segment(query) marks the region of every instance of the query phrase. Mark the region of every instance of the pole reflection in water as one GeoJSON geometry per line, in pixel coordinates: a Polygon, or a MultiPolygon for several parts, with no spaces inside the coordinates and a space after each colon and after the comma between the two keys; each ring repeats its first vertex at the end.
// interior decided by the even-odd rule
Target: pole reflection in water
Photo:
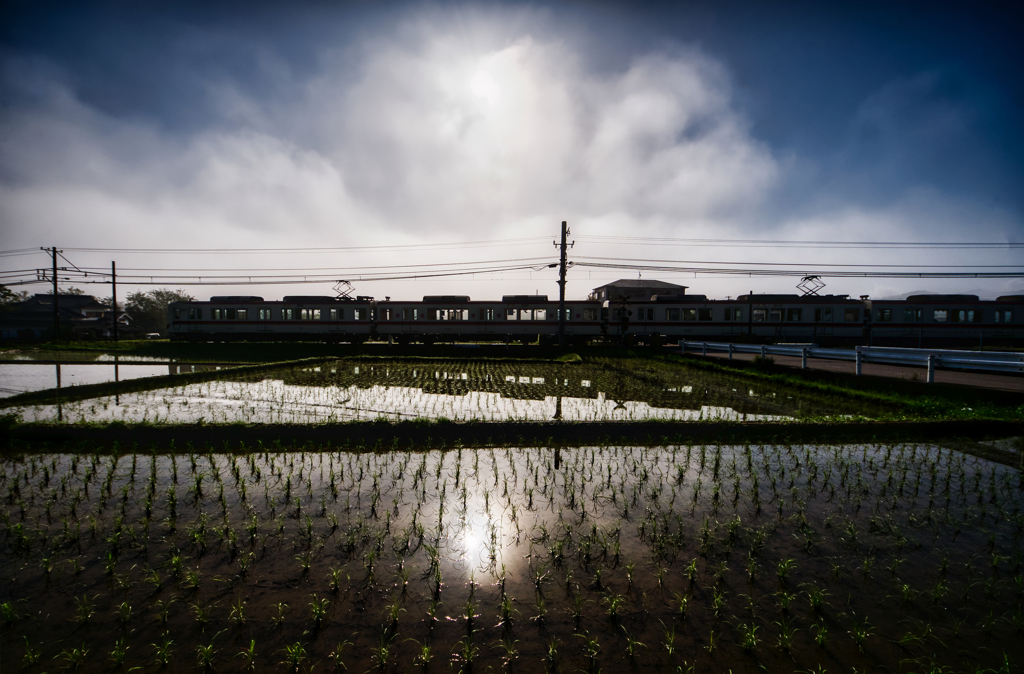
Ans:
{"type": "MultiPolygon", "coordinates": [[[[116,353],[114,356],[114,366],[115,382],[119,382],[119,357],[116,353]]],[[[120,405],[119,397],[119,393],[115,393],[115,405],[120,405]]]]}
{"type": "Polygon", "coordinates": [[[61,366],[58,362],[55,366],[56,370],[56,381],[57,399],[57,403],[58,421],[63,421],[62,409],[62,405],[60,399],[59,393],[61,386],[61,366]]]}

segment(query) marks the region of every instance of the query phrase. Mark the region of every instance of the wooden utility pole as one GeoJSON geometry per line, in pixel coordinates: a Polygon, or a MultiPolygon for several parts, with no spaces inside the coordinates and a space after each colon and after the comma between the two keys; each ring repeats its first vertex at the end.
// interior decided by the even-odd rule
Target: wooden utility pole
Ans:
{"type": "MultiPolygon", "coordinates": [[[[559,347],[564,349],[565,345],[565,323],[566,319],[565,298],[566,274],[567,268],[567,236],[569,232],[566,221],[562,221],[561,226],[561,240],[560,244],[555,244],[560,250],[559,279],[558,283],[560,288],[559,303],[559,347]]],[[[568,244],[571,247],[575,242],[568,244]]]]}
{"type": "Polygon", "coordinates": [[[112,260],[112,287],[113,323],[112,327],[113,331],[113,338],[115,342],[118,342],[118,311],[116,285],[116,262],[112,260]]]}
{"type": "Polygon", "coordinates": [[[53,324],[54,340],[58,342],[60,337],[59,326],[59,312],[58,289],[57,266],[57,251],[56,247],[51,247],[52,259],[52,271],[53,293],[53,324]]]}

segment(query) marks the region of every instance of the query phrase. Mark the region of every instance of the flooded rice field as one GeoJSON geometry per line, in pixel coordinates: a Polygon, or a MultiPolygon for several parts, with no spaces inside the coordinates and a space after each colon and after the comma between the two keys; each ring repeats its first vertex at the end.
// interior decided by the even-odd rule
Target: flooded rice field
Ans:
{"type": "Polygon", "coordinates": [[[397,362],[356,363],[341,361],[306,367],[290,367],[250,376],[229,371],[216,380],[66,403],[17,407],[11,410],[27,421],[221,422],[302,423],[384,419],[443,418],[456,421],[552,420],[589,421],[667,419],[690,420],[775,420],[813,416],[872,415],[878,411],[867,405],[831,400],[805,392],[790,391],[679,366],[628,365],[611,359],[589,365],[523,364],[479,361],[397,362]]]}
{"type": "Polygon", "coordinates": [[[590,447],[558,450],[506,448],[360,452],[320,446],[284,453],[269,448],[91,455],[56,453],[5,459],[0,467],[3,510],[0,667],[3,671],[207,670],[401,672],[409,671],[934,672],[1010,672],[1023,661],[1021,472],[933,445],[873,445],[590,447]]]}
{"type": "Polygon", "coordinates": [[[100,364],[92,363],[70,363],[52,364],[30,363],[8,363],[0,364],[0,398],[12,396],[21,393],[86,384],[93,384],[120,381],[169,374],[169,366],[148,364],[115,364],[105,361],[100,364]]]}

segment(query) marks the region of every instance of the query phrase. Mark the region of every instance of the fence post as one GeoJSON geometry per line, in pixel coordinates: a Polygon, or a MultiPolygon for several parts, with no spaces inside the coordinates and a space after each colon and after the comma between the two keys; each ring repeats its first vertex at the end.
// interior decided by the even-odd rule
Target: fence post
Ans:
{"type": "Polygon", "coordinates": [[[804,347],[802,350],[802,360],[801,369],[807,369],[808,352],[808,348],[804,347]]]}
{"type": "Polygon", "coordinates": [[[933,354],[929,354],[927,362],[927,375],[926,379],[927,383],[934,383],[934,379],[936,362],[936,356],[933,354]]]}
{"type": "Polygon", "coordinates": [[[686,350],[686,340],[682,338],[679,342],[681,349],[681,354],[685,354],[686,350]]]}
{"type": "Polygon", "coordinates": [[[761,347],[761,351],[760,355],[763,361],[766,359],[767,355],[767,346],[763,345],[761,347]]]}
{"type": "Polygon", "coordinates": [[[733,352],[734,346],[731,342],[728,346],[728,356],[729,360],[733,360],[733,352]]]}
{"type": "Polygon", "coordinates": [[[858,346],[855,353],[855,374],[858,376],[862,375],[862,368],[863,354],[858,346]]]}
{"type": "Polygon", "coordinates": [[[702,342],[702,356],[706,357],[707,353],[707,342],[702,342]]]}

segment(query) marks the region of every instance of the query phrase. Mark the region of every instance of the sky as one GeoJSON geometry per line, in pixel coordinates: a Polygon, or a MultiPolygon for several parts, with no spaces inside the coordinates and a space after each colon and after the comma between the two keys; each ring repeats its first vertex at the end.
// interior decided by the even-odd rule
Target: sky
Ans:
{"type": "MultiPolygon", "coordinates": [[[[843,268],[924,270],[934,265],[1021,265],[1021,248],[840,246],[833,242],[1024,243],[1024,30],[1012,3],[788,2],[394,2],[68,3],[14,0],[0,8],[0,251],[35,251],[0,256],[3,272],[47,267],[50,258],[37,248],[56,246],[80,269],[119,268],[119,293],[153,289],[145,275],[204,299],[214,294],[332,295],[333,279],[352,280],[356,294],[412,300],[426,294],[460,294],[483,300],[530,292],[558,296],[555,239],[564,220],[572,230],[567,298],[583,299],[590,289],[619,278],[654,278],[689,286],[689,291],[720,299],[748,292],[795,293],[801,275],[833,265],[894,265],[843,268]],[[790,269],[791,276],[746,276],[610,269],[585,265],[624,261],[634,265],[790,269]],[[305,273],[312,284],[188,286],[186,277],[295,277],[305,273]],[[366,276],[408,276],[426,265],[505,272],[370,281],[366,276]],[[800,246],[748,242],[813,241],[800,246]]],[[[825,278],[827,292],[890,298],[915,291],[1024,294],[1024,279],[825,278]]],[[[109,286],[74,283],[94,295],[109,296],[109,286]]]]}

